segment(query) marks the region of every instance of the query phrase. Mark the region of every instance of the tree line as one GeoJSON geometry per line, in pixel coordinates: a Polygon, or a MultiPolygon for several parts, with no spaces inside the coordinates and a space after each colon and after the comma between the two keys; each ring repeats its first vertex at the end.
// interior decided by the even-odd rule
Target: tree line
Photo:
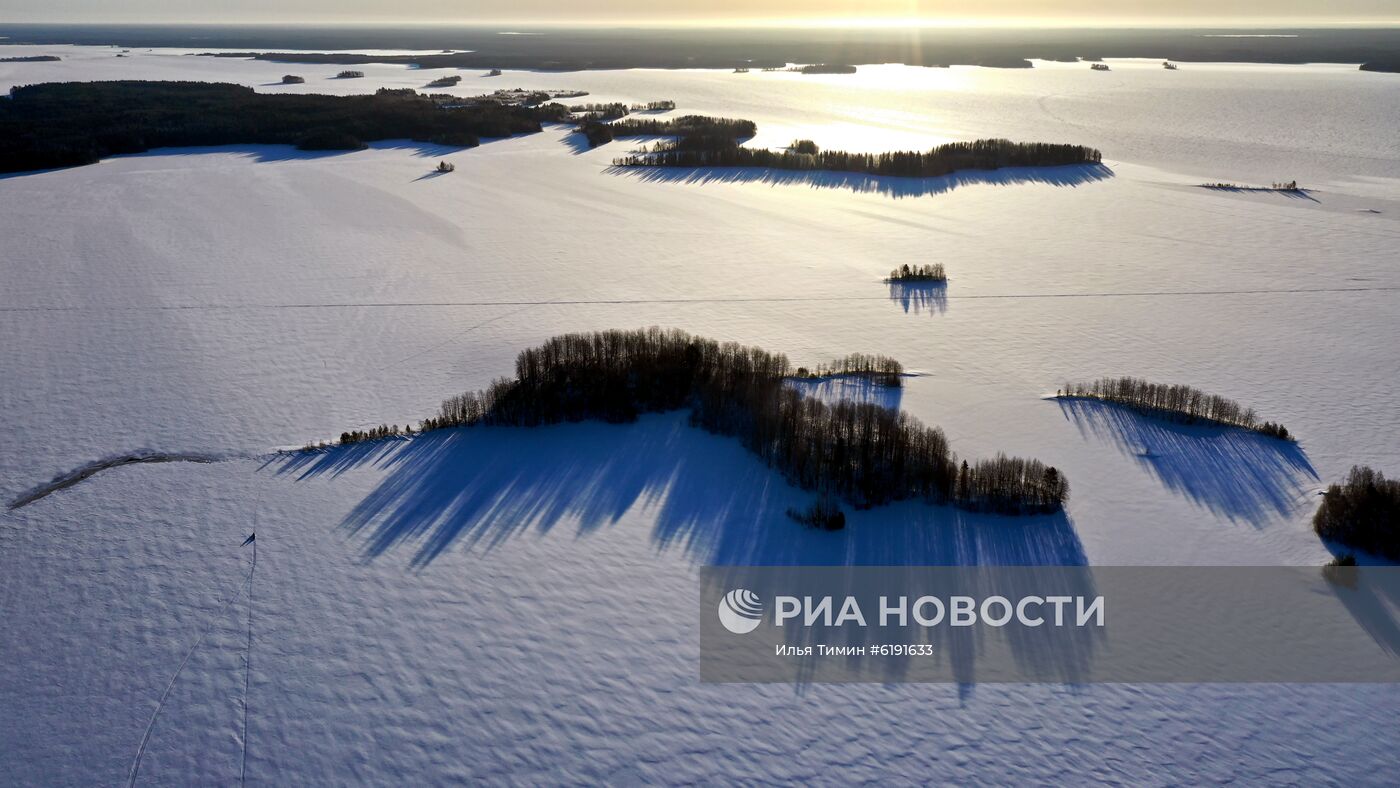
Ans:
{"type": "Polygon", "coordinates": [[[1322,503],[1313,520],[1314,529],[1321,537],[1394,560],[1400,560],[1400,480],[1388,479],[1381,472],[1365,466],[1354,466],[1343,484],[1332,484],[1324,494],[1322,503]]]}
{"type": "MultiPolygon", "coordinates": [[[[943,432],[899,410],[843,400],[831,404],[804,395],[786,382],[794,373],[787,357],[755,348],[695,337],[680,330],[649,329],[561,335],[518,354],[514,378],[500,378],[484,389],[447,398],[436,415],[421,422],[418,431],[480,424],[525,427],[593,419],[616,423],[633,422],[640,414],[689,408],[691,424],[714,433],[738,438],[743,445],[801,488],[834,493],[859,508],[914,498],[1007,514],[1043,513],[1060,509],[1068,496],[1068,483],[1058,471],[1037,461],[1003,456],[960,466],[943,432]]],[[[343,433],[342,444],[412,433],[414,428],[380,427],[370,431],[343,433]]],[[[893,370],[882,356],[852,356],[840,368],[893,370]]]]}
{"type": "Polygon", "coordinates": [[[756,132],[756,124],[750,121],[692,115],[671,119],[645,119],[629,118],[607,124],[587,113],[575,131],[585,135],[593,148],[619,137],[656,136],[672,136],[680,138],[675,144],[684,139],[690,144],[737,144],[737,140],[753,136],[756,132]]]}
{"type": "Polygon", "coordinates": [[[580,116],[580,120],[590,119],[597,120],[612,120],[622,118],[628,114],[629,109],[626,104],[618,102],[610,103],[589,103],[570,105],[568,111],[580,116]]]}
{"type": "Polygon", "coordinates": [[[891,271],[886,282],[935,282],[940,283],[948,281],[943,263],[936,263],[917,266],[906,264],[891,271]]]}
{"type": "Polygon", "coordinates": [[[756,124],[750,120],[693,115],[687,115],[676,118],[667,119],[653,118],[630,118],[613,124],[615,136],[672,136],[685,138],[736,140],[755,136],[757,129],[756,124]]]}
{"type": "Polygon", "coordinates": [[[343,96],[258,93],[248,87],[221,83],[116,81],[81,83],[52,83],[11,88],[9,101],[0,101],[0,173],[90,164],[108,155],[143,152],[152,148],[241,144],[289,144],[321,149],[358,149],[368,141],[400,138],[464,147],[476,146],[481,137],[500,137],[540,131],[542,121],[562,118],[563,106],[523,107],[488,105],[446,108],[410,89],[380,91],[372,95],[343,96]]]}
{"type": "Polygon", "coordinates": [[[831,150],[803,153],[790,149],[775,150],[743,147],[735,136],[701,135],[678,130],[671,132],[683,135],[674,140],[659,142],[649,150],[613,160],[616,167],[757,167],[788,170],[849,172],[882,176],[935,177],[961,170],[1099,163],[1102,155],[1098,150],[1080,145],[1040,143],[1019,143],[1003,139],[989,139],[944,144],[927,151],[903,151],[880,153],[855,153],[831,150]]]}
{"type": "Polygon", "coordinates": [[[1175,419],[1188,422],[1205,421],[1248,429],[1279,439],[1291,440],[1290,433],[1282,424],[1266,421],[1260,421],[1252,408],[1247,408],[1232,400],[1183,385],[1158,384],[1131,377],[1105,378],[1089,383],[1068,384],[1057,392],[1057,397],[1088,398],[1120,404],[1154,415],[1168,415],[1175,419]]]}

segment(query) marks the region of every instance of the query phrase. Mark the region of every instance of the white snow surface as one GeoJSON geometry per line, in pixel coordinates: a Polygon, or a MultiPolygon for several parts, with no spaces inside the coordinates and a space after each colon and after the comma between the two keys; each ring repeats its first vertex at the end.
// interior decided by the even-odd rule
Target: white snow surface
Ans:
{"type": "MultiPolygon", "coordinates": [[[[849,781],[1385,783],[1395,764],[1400,689],[1387,686],[735,686],[698,683],[696,568],[706,564],[1322,564],[1331,554],[1308,528],[1318,490],[1357,462],[1400,472],[1394,383],[1400,371],[1400,149],[1398,77],[1341,66],[1182,65],[1112,60],[1113,72],[1043,62],[1030,71],[864,67],[854,76],[684,71],[470,74],[452,93],[512,87],[587,89],[586,101],[675,99],[679,110],[757,120],[760,146],[808,137],[827,147],[879,150],[990,136],[1098,145],[1108,167],[973,173],[926,181],[744,171],[614,173],[607,165],[629,142],[582,151],[563,126],[462,151],[404,142],[333,156],[270,146],[161,150],[74,169],[0,177],[0,493],[7,502],[79,466],[130,453],[198,454],[222,461],[118,466],[0,516],[0,749],[15,783],[124,784],[153,715],[140,784],[233,783],[256,783],[849,781]],[[1008,520],[907,503],[854,514],[840,534],[806,532],[781,514],[806,499],[730,440],[692,431],[678,414],[649,416],[634,425],[474,430],[292,461],[269,450],[431,414],[443,397],[511,373],[516,352],[557,333],[649,325],[758,345],[808,365],[853,351],[891,354],[920,374],[881,398],[945,429],[960,455],[1027,454],[1061,467],[1073,485],[1066,517],[1008,520]],[[1300,436],[1297,448],[1234,432],[1181,428],[1043,399],[1065,381],[1122,374],[1190,384],[1243,401],[1300,436]],[[952,278],[945,294],[893,292],[880,279],[901,262],[944,262],[952,278]],[[1310,196],[1200,190],[1199,182],[1297,180],[1310,196]],[[254,528],[260,549],[251,603],[243,587],[254,528]]],[[[370,64],[361,80],[312,79],[340,69],[99,48],[0,46],[0,56],[55,53],[63,62],[0,64],[0,87],[51,80],[198,79],[327,93],[423,85],[442,73],[370,64]],[[269,85],[286,72],[308,76],[306,86],[269,85]]],[[[867,395],[833,382],[817,396],[867,395]]]]}

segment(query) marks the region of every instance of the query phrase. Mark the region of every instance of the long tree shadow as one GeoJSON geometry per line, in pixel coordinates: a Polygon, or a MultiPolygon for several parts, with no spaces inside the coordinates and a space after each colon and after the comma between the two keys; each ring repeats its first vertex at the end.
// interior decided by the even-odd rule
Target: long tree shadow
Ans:
{"type": "Polygon", "coordinates": [[[901,305],[906,313],[913,311],[916,315],[926,310],[931,314],[941,314],[947,311],[947,285],[943,282],[909,282],[892,281],[888,282],[890,292],[890,300],[901,305]]]}
{"type": "MultiPolygon", "coordinates": [[[[751,566],[907,567],[960,566],[1082,567],[1089,562],[1068,516],[998,517],[912,501],[849,513],[847,528],[836,533],[807,528],[786,517],[787,509],[810,504],[811,494],[791,486],[734,440],[693,429],[684,413],[650,414],[627,426],[589,422],[534,428],[482,427],[442,430],[415,437],[279,456],[272,462],[278,473],[303,479],[371,466],[385,472],[377,486],[346,515],[341,526],[360,541],[367,561],[401,548],[411,550],[410,565],[421,569],[450,549],[489,551],[513,539],[571,526],[578,537],[591,536],[640,506],[654,519],[650,539],[659,551],[678,551],[694,564],[742,569],[751,566]]],[[[1097,642],[1095,634],[1082,632],[1048,638],[1014,634],[1009,646],[1029,675],[1074,682],[1085,676],[1097,642]]],[[[961,632],[936,638],[938,646],[967,692],[985,655],[977,639],[961,632]]],[[[1061,589],[1066,593],[1092,596],[1093,583],[1089,573],[1050,574],[1036,590],[1061,589]]],[[[905,658],[863,665],[865,675],[881,681],[898,680],[911,665],[905,658]]],[[[880,633],[874,630],[842,634],[848,645],[863,644],[880,633]]],[[[813,674],[816,661],[797,662],[797,681],[813,674]]],[[[789,643],[808,644],[812,632],[791,631],[789,643]]]]}
{"type": "Polygon", "coordinates": [[[699,168],[611,166],[606,171],[613,174],[627,175],[651,182],[699,184],[720,183],[764,183],[776,186],[803,185],[817,189],[844,189],[860,193],[875,193],[895,198],[918,197],[945,193],[961,187],[976,185],[1044,184],[1065,187],[1075,187],[1111,178],[1115,173],[1102,163],[1044,167],[1011,167],[994,170],[964,170],[942,176],[922,178],[822,171],[807,171],[746,167],[705,167],[699,168]]]}
{"type": "Polygon", "coordinates": [[[1329,588],[1345,606],[1350,614],[1375,642],[1391,655],[1400,656],[1400,584],[1395,575],[1377,567],[1376,566],[1325,566],[1321,570],[1329,588]]]}
{"type": "Polygon", "coordinates": [[[588,152],[594,149],[585,134],[570,130],[561,137],[563,144],[575,155],[580,155],[588,152]]]}
{"type": "Polygon", "coordinates": [[[1119,405],[1081,399],[1058,399],[1058,403],[1066,419],[1076,424],[1082,434],[1109,440],[1158,479],[1164,486],[1217,514],[1261,526],[1271,518],[1291,515],[1306,497],[1307,488],[1319,478],[1303,450],[1296,444],[1238,428],[1183,424],[1146,416],[1119,405]]]}
{"type": "Polygon", "coordinates": [[[1313,202],[1321,202],[1316,197],[1312,196],[1312,191],[1307,189],[1281,189],[1224,185],[1205,184],[1201,187],[1213,191],[1241,194],[1273,194],[1282,195],[1295,200],[1305,200],[1313,202]]]}
{"type": "Polygon", "coordinates": [[[543,534],[567,522],[582,536],[614,523],[637,505],[655,513],[651,540],[662,550],[678,550],[698,565],[1085,565],[1087,560],[1070,521],[1063,515],[1016,518],[974,514],[912,501],[850,514],[846,530],[832,533],[805,528],[786,517],[786,509],[808,505],[811,495],[790,485],[735,441],[690,427],[684,413],[648,415],[631,425],[584,423],[535,428],[480,427],[438,431],[406,440],[392,440],[282,456],[274,461],[276,472],[303,479],[368,466],[384,470],[383,480],[344,518],[343,527],[362,541],[365,557],[372,559],[400,547],[412,549],[411,565],[424,567],[450,548],[487,550],[528,533],[543,534]]]}

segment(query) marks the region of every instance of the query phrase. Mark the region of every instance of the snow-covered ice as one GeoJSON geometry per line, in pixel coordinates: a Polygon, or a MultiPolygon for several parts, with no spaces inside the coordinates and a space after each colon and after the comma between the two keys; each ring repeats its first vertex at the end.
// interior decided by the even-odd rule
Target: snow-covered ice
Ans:
{"type": "MultiPolygon", "coordinates": [[[[1400,371],[1400,221],[1400,82],[1345,66],[1182,66],[1117,60],[1108,75],[1055,63],[1028,71],[865,67],[855,77],[689,71],[469,74],[452,93],[511,87],[589,89],[587,101],[675,99],[679,110],[754,119],[764,146],[808,137],[825,146],[876,150],[987,136],[1092,144],[1105,150],[1107,169],[986,173],[915,183],[755,172],[617,173],[608,168],[627,142],[581,151],[562,126],[464,151],[402,142],[334,156],[270,147],[160,150],[80,168],[0,178],[0,495],[7,501],[91,462],[138,452],[215,457],[217,462],[117,466],[0,516],[0,750],[16,783],[124,783],[162,692],[169,686],[140,765],[142,783],[231,783],[241,770],[247,596],[235,598],[249,565],[243,537],[259,532],[247,746],[248,780],[273,784],[471,780],[546,782],[754,780],[855,781],[1383,782],[1395,759],[1400,691],[1388,686],[723,686],[698,684],[695,570],[706,563],[1320,564],[1331,555],[1308,528],[1318,489],[1357,462],[1400,471],[1394,382],[1400,371]],[[982,519],[913,503],[857,513],[838,535],[800,530],[780,513],[805,499],[733,443],[659,414],[629,426],[583,424],[524,431],[488,430],[290,461],[268,450],[431,414],[443,397],[510,373],[516,352],[560,332],[658,324],[761,346],[810,364],[855,351],[890,354],[919,374],[887,402],[943,427],[962,456],[1011,451],[1063,468],[1073,487],[1064,518],[982,519]],[[1042,399],[1064,382],[1111,373],[1188,383],[1247,403],[1300,436],[1297,448],[1236,433],[1177,427],[1042,399]],[[895,292],[880,279],[901,262],[945,262],[952,281],[936,299],[895,292]],[[1310,198],[1194,189],[1200,182],[1297,180],[1310,198]],[[458,165],[452,175],[424,178],[440,159],[458,165]]],[[[371,64],[362,80],[310,80],[316,67],[95,48],[0,46],[0,55],[59,53],[63,62],[0,64],[0,86],[64,79],[193,79],[241,82],[265,90],[359,91],[426,84],[440,73],[371,64]],[[308,75],[306,86],[269,85],[286,72],[308,75]]]]}

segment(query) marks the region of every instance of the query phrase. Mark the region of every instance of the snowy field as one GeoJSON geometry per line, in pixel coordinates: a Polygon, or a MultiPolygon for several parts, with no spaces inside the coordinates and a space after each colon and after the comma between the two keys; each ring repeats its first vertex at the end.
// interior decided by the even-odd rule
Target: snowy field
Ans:
{"type": "MultiPolygon", "coordinates": [[[[830,148],[885,151],[988,136],[1100,146],[1107,167],[970,173],[928,181],[749,171],[614,173],[627,141],[585,151],[563,126],[466,150],[387,142],[353,154],[306,154],[283,146],[161,150],[67,170],[0,177],[0,494],[6,502],[85,464],[143,449],[219,460],[116,467],[0,516],[0,749],[14,783],[123,784],[139,757],[139,783],[402,783],[407,781],[596,782],[765,780],[1192,783],[1226,781],[1386,783],[1399,745],[1400,689],[1389,686],[723,686],[698,684],[695,570],[705,564],[1321,564],[1332,555],[1309,529],[1317,491],[1357,462],[1400,473],[1395,381],[1400,374],[1400,77],[1340,65],[1262,66],[1111,61],[1112,72],[1047,62],[1025,71],[864,67],[855,76],[695,71],[463,74],[461,95],[512,87],[590,90],[587,101],[675,99],[678,111],[754,119],[762,146],[804,137],[830,148]],[[806,499],[729,440],[691,431],[678,416],[520,431],[488,429],[291,461],[270,450],[431,414],[443,397],[511,373],[516,352],[557,333],[649,325],[758,345],[808,365],[853,351],[891,354],[920,375],[885,400],[945,429],[963,457],[1007,451],[1058,465],[1073,485],[1065,516],[1006,520],[911,504],[855,513],[843,533],[806,532],[781,514],[806,499]],[[1296,448],[1241,433],[1179,427],[1042,399],[1066,381],[1121,374],[1189,384],[1242,401],[1300,436],[1296,448]],[[945,294],[894,291],[880,279],[902,263],[944,262],[952,278],[945,294]],[[1298,179],[1308,196],[1200,190],[1204,180],[1260,184],[1298,179]],[[250,604],[244,537],[256,527],[260,556],[250,604]]],[[[0,63],[0,86],[64,80],[175,79],[240,82],[266,91],[367,92],[381,86],[420,88],[447,72],[368,64],[363,80],[329,79],[339,69],[101,48],[0,46],[0,57],[57,53],[61,63],[0,63]],[[306,76],[305,85],[273,85],[286,72],[306,76]]]]}

